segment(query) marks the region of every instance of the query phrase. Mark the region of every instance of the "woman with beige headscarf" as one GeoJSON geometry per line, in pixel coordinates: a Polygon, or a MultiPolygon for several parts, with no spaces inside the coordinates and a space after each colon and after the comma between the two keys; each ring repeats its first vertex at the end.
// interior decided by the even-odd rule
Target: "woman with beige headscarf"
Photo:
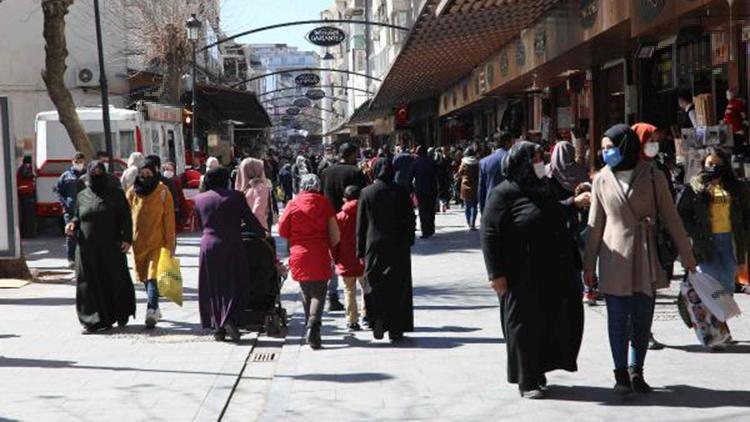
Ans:
{"type": "Polygon", "coordinates": [[[270,233],[270,227],[273,222],[269,217],[271,212],[271,202],[270,204],[272,184],[265,176],[264,163],[262,160],[254,158],[245,158],[239,165],[235,185],[235,189],[243,193],[250,208],[265,230],[270,233]]]}

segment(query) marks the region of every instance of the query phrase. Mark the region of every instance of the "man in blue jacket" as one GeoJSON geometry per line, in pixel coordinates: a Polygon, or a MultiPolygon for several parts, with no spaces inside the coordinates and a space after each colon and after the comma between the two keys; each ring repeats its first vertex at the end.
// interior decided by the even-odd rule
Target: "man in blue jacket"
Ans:
{"type": "MultiPolygon", "coordinates": [[[[77,152],[74,156],[71,167],[61,174],[54,189],[58,196],[59,201],[63,207],[63,215],[65,226],[75,217],[75,212],[77,195],[80,189],[79,180],[85,173],[85,157],[83,153],[77,152]]],[[[76,239],[72,236],[65,236],[68,264],[71,269],[75,264],[76,239]]]]}
{"type": "Polygon", "coordinates": [[[508,133],[500,134],[498,133],[493,136],[495,151],[491,154],[480,161],[480,171],[478,197],[479,200],[480,212],[483,212],[486,201],[491,191],[504,180],[502,173],[502,163],[511,145],[511,137],[508,133]]]}
{"type": "Polygon", "coordinates": [[[414,185],[414,191],[416,195],[418,204],[420,224],[420,228],[422,233],[421,237],[425,239],[434,235],[435,231],[435,219],[437,195],[437,169],[432,157],[427,154],[427,149],[424,145],[420,145],[417,149],[417,158],[412,165],[414,185]]]}
{"type": "Polygon", "coordinates": [[[408,146],[404,145],[401,150],[393,159],[393,165],[395,172],[395,182],[406,188],[409,193],[412,193],[413,168],[414,158],[409,151],[408,146]]]}

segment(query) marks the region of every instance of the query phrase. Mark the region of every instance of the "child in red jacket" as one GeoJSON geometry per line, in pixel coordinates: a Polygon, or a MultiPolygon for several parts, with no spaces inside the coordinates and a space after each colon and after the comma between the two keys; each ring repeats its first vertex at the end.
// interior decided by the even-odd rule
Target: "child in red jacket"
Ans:
{"type": "MultiPolygon", "coordinates": [[[[354,185],[345,187],[344,196],[345,203],[336,217],[341,237],[336,264],[336,273],[342,277],[344,282],[345,305],[347,324],[350,331],[358,331],[362,329],[358,322],[359,318],[356,294],[356,284],[358,279],[364,294],[369,292],[369,287],[364,278],[364,263],[356,255],[356,225],[358,200],[361,188],[354,185]]],[[[363,313],[366,311],[363,306],[363,313]]]]}

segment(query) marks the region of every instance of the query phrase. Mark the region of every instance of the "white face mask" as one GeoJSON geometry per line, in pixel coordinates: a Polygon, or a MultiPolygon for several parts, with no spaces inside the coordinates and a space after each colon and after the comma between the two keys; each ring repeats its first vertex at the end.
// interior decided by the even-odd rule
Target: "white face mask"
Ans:
{"type": "Polygon", "coordinates": [[[83,170],[84,169],[84,165],[79,163],[74,163],[73,166],[74,170],[79,171],[79,172],[83,170]]]}
{"type": "Polygon", "coordinates": [[[726,94],[726,99],[730,101],[734,98],[734,94],[730,91],[727,91],[726,94]]]}
{"type": "Polygon", "coordinates": [[[644,155],[649,158],[653,158],[657,156],[659,152],[660,147],[659,143],[655,142],[649,142],[645,144],[644,149],[644,155]]]}
{"type": "Polygon", "coordinates": [[[163,172],[163,176],[168,179],[172,178],[174,176],[174,172],[168,170],[163,172]]]}
{"type": "Polygon", "coordinates": [[[534,172],[537,177],[537,178],[541,179],[546,176],[546,172],[545,165],[543,162],[537,162],[539,163],[534,163],[533,166],[534,172]]]}

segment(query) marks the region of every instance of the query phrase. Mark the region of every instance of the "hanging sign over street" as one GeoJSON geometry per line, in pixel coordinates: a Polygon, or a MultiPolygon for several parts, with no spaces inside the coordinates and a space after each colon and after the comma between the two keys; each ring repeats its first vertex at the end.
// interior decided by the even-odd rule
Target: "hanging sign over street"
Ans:
{"type": "Polygon", "coordinates": [[[286,114],[290,116],[295,116],[299,114],[300,113],[300,109],[296,107],[291,107],[286,109],[286,114]]]}
{"type": "Polygon", "coordinates": [[[309,42],[320,47],[330,47],[338,45],[345,41],[347,36],[343,30],[332,26],[323,26],[314,29],[309,32],[306,37],[309,42]]]}
{"type": "Polygon", "coordinates": [[[311,89],[306,92],[306,97],[310,99],[315,101],[323,99],[325,97],[325,93],[326,92],[321,89],[311,89]]]}
{"type": "Polygon", "coordinates": [[[306,87],[318,85],[320,82],[320,78],[317,74],[311,73],[302,73],[295,78],[295,83],[299,86],[308,86],[306,87]]]}
{"type": "Polygon", "coordinates": [[[17,194],[16,189],[15,141],[11,138],[9,101],[7,97],[0,97],[0,167],[3,171],[0,177],[0,221],[0,259],[14,259],[20,257],[20,236],[18,228],[17,194]]]}
{"type": "Polygon", "coordinates": [[[307,108],[311,106],[312,105],[312,101],[310,99],[306,98],[297,98],[293,103],[295,107],[302,108],[307,108]]]}

